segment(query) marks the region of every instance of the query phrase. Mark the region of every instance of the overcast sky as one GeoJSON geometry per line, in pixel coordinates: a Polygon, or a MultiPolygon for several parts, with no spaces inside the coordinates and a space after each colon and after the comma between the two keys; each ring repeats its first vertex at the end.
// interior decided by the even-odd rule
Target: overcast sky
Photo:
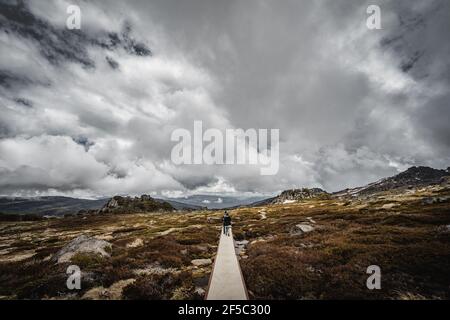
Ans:
{"type": "Polygon", "coordinates": [[[82,197],[97,197],[118,194],[156,194],[169,196],[197,193],[242,194],[268,194],[295,187],[319,187],[332,191],[366,184],[417,165],[445,168],[450,165],[450,2],[446,0],[355,1],[351,0],[241,0],[213,1],[209,0],[89,1],[62,0],[30,1],[0,0],[0,195],[64,195],[82,197]],[[208,128],[280,128],[280,170],[276,176],[261,177],[256,166],[175,166],[170,159],[171,148],[170,135],[176,127],[192,130],[194,120],[201,120],[208,128]],[[67,8],[69,4],[79,4],[82,14],[81,31],[66,30],[67,8]],[[382,12],[382,30],[368,30],[366,9],[371,4],[380,5],[382,12]]]}

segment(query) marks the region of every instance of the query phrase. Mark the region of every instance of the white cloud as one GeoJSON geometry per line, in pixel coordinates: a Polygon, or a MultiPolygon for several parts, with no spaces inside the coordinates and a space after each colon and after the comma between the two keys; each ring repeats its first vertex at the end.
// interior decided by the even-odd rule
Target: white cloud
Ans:
{"type": "MultiPolygon", "coordinates": [[[[10,87],[0,86],[0,193],[18,194],[32,192],[89,196],[159,192],[164,195],[269,193],[296,187],[323,187],[331,191],[369,182],[415,164],[442,165],[450,158],[447,129],[448,75],[444,74],[449,47],[445,40],[448,10],[439,10],[437,16],[431,15],[433,5],[396,3],[383,6],[384,29],[376,34],[365,28],[365,3],[333,2],[287,2],[280,4],[261,2],[208,3],[192,0],[176,6],[166,1],[114,2],[91,3],[81,1],[83,25],[76,52],[68,52],[52,62],[47,56],[52,52],[51,41],[36,41],[29,33],[0,29],[0,69],[10,87]],[[207,128],[280,128],[280,171],[275,177],[261,177],[257,166],[175,166],[170,162],[170,133],[177,128],[192,129],[194,120],[201,120],[207,128]],[[145,57],[133,55],[121,46],[109,51],[93,42],[110,32],[123,32],[125,23],[131,26],[130,37],[149,46],[154,55],[145,57]],[[400,67],[425,40],[427,52],[410,72],[404,72],[400,67]],[[419,27],[398,25],[399,13],[412,16],[422,13],[428,23],[419,27]],[[89,59],[95,67],[88,67],[69,54],[89,59]],[[402,39],[389,46],[380,45],[383,39],[402,39]],[[108,63],[107,57],[118,64],[116,70],[108,63]],[[8,80],[11,74],[19,79],[8,80]],[[179,5],[186,9],[181,15],[179,5]]],[[[67,1],[27,1],[34,14],[51,24],[51,31],[60,30],[65,23],[67,1]]],[[[55,42],[62,47],[75,39],[69,38],[55,42]]],[[[40,36],[55,40],[57,33],[49,32],[40,36]]]]}

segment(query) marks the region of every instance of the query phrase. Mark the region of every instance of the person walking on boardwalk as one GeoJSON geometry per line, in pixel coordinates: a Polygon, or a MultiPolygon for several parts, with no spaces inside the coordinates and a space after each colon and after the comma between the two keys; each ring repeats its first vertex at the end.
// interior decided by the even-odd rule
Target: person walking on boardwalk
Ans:
{"type": "Polygon", "coordinates": [[[223,230],[224,234],[228,236],[229,234],[229,229],[231,226],[231,218],[226,210],[225,213],[222,220],[223,220],[223,230]]]}

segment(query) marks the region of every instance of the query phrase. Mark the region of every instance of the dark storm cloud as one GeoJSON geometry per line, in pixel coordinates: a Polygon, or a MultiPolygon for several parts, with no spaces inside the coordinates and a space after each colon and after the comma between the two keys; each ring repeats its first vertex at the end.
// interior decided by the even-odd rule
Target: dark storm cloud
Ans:
{"type": "Polygon", "coordinates": [[[74,1],[82,9],[82,30],[69,32],[64,26],[68,1],[1,1],[0,104],[2,115],[0,122],[0,193],[9,194],[31,192],[85,195],[162,192],[169,195],[196,192],[276,192],[283,189],[304,186],[325,188],[331,191],[362,184],[393,174],[412,165],[447,167],[450,160],[450,130],[448,125],[450,93],[449,43],[446,39],[450,28],[450,3],[444,0],[428,1],[325,1],[284,0],[280,1],[139,0],[131,1],[74,1]],[[192,130],[193,120],[203,120],[205,127],[224,128],[279,128],[281,133],[279,174],[273,177],[260,177],[258,168],[217,166],[174,166],[170,160],[170,133],[178,127],[192,130]],[[382,30],[369,31],[366,26],[366,9],[369,4],[380,4],[382,11],[382,30]]]}
{"type": "Polygon", "coordinates": [[[411,106],[406,111],[411,120],[411,125],[417,133],[417,137],[427,145],[430,153],[434,154],[434,159],[428,155],[416,158],[415,162],[444,167],[449,161],[450,128],[448,125],[450,117],[450,110],[448,106],[450,102],[450,56],[450,42],[445,40],[445,30],[450,30],[450,14],[448,1],[438,0],[411,6],[407,6],[408,2],[402,1],[394,4],[397,18],[396,22],[398,27],[392,30],[392,34],[383,39],[382,45],[388,49],[394,51],[400,62],[399,68],[410,75],[420,86],[422,92],[416,97],[417,101],[410,101],[411,106]]]}
{"type": "Polygon", "coordinates": [[[57,64],[64,60],[68,60],[80,63],[87,67],[94,67],[93,61],[89,59],[85,47],[85,43],[89,41],[83,32],[70,32],[69,30],[57,29],[45,21],[35,16],[28,8],[25,2],[19,0],[17,4],[1,4],[1,15],[0,15],[2,27],[8,33],[13,32],[23,37],[35,40],[40,46],[40,54],[44,56],[50,63],[57,64]]]}
{"type": "Polygon", "coordinates": [[[2,86],[6,88],[11,88],[9,87],[23,84],[21,85],[27,84],[31,82],[30,80],[22,77],[16,76],[13,74],[5,70],[0,70],[0,86],[2,86]]]}
{"type": "Polygon", "coordinates": [[[33,105],[32,101],[29,100],[24,98],[18,98],[14,101],[21,105],[26,107],[31,108],[33,107],[33,105]]]}
{"type": "MultiPolygon", "coordinates": [[[[89,56],[87,50],[89,45],[98,46],[110,50],[114,50],[120,47],[124,49],[131,55],[144,56],[151,56],[151,51],[147,46],[130,36],[132,29],[131,25],[125,24],[121,33],[110,32],[104,31],[98,34],[88,34],[80,30],[71,30],[56,27],[32,13],[25,1],[18,1],[17,3],[9,2],[0,4],[1,10],[0,21],[4,30],[8,33],[15,33],[19,36],[36,41],[40,48],[39,53],[47,59],[52,64],[60,64],[64,61],[70,61],[81,64],[88,68],[95,68],[95,63],[89,56]]],[[[115,65],[112,60],[108,60],[109,63],[115,65]]]]}
{"type": "MultiPolygon", "coordinates": [[[[436,139],[429,139],[422,129],[437,132],[433,123],[426,123],[439,114],[434,112],[433,107],[426,108],[423,102],[436,84],[441,86],[448,80],[440,78],[448,69],[448,41],[443,40],[449,27],[448,1],[436,1],[427,3],[398,1],[394,2],[379,1],[383,16],[383,31],[365,31],[365,10],[370,3],[311,1],[285,1],[273,3],[258,1],[235,1],[219,7],[200,1],[189,2],[189,10],[183,12],[183,16],[173,22],[169,17],[177,6],[174,2],[152,2],[151,7],[174,38],[180,39],[182,51],[195,54],[215,74],[220,75],[219,81],[223,89],[216,98],[220,105],[225,105],[233,124],[244,127],[276,127],[282,129],[282,139],[288,142],[284,151],[302,155],[316,164],[320,183],[328,188],[334,189],[347,185],[362,183],[391,174],[412,164],[425,164],[439,166],[449,160],[449,151],[441,152],[439,159],[430,158],[430,151],[438,150],[444,145],[436,139]],[[333,180],[321,164],[322,152],[314,154],[314,150],[332,150],[337,154],[336,143],[346,156],[354,179],[340,167],[333,171],[333,180]],[[363,158],[353,161],[358,151],[368,147],[371,152],[359,154],[363,158]],[[350,64],[342,63],[341,58],[353,60],[350,64]],[[355,68],[362,66],[363,72],[355,68]],[[383,59],[387,52],[389,59],[383,59]],[[339,41],[345,46],[340,48],[339,41]]],[[[331,167],[336,159],[328,157],[331,167]]]]}
{"type": "Polygon", "coordinates": [[[72,138],[77,144],[82,145],[85,149],[87,151],[89,151],[89,148],[96,144],[94,143],[96,142],[90,141],[87,137],[81,136],[72,138]]]}
{"type": "Polygon", "coordinates": [[[435,145],[437,154],[444,156],[448,155],[450,148],[450,114],[449,109],[450,93],[440,95],[434,99],[430,100],[426,105],[419,109],[412,115],[417,127],[427,139],[429,143],[435,145]]]}

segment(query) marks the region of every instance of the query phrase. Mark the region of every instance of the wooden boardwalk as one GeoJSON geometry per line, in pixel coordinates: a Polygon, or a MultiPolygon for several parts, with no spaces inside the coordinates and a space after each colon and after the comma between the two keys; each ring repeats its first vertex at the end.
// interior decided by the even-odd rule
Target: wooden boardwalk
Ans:
{"type": "Polygon", "coordinates": [[[230,227],[229,236],[224,235],[222,231],[221,234],[218,250],[209,283],[208,291],[206,296],[206,300],[248,300],[248,296],[245,284],[235,250],[233,237],[231,228],[230,227]]]}

